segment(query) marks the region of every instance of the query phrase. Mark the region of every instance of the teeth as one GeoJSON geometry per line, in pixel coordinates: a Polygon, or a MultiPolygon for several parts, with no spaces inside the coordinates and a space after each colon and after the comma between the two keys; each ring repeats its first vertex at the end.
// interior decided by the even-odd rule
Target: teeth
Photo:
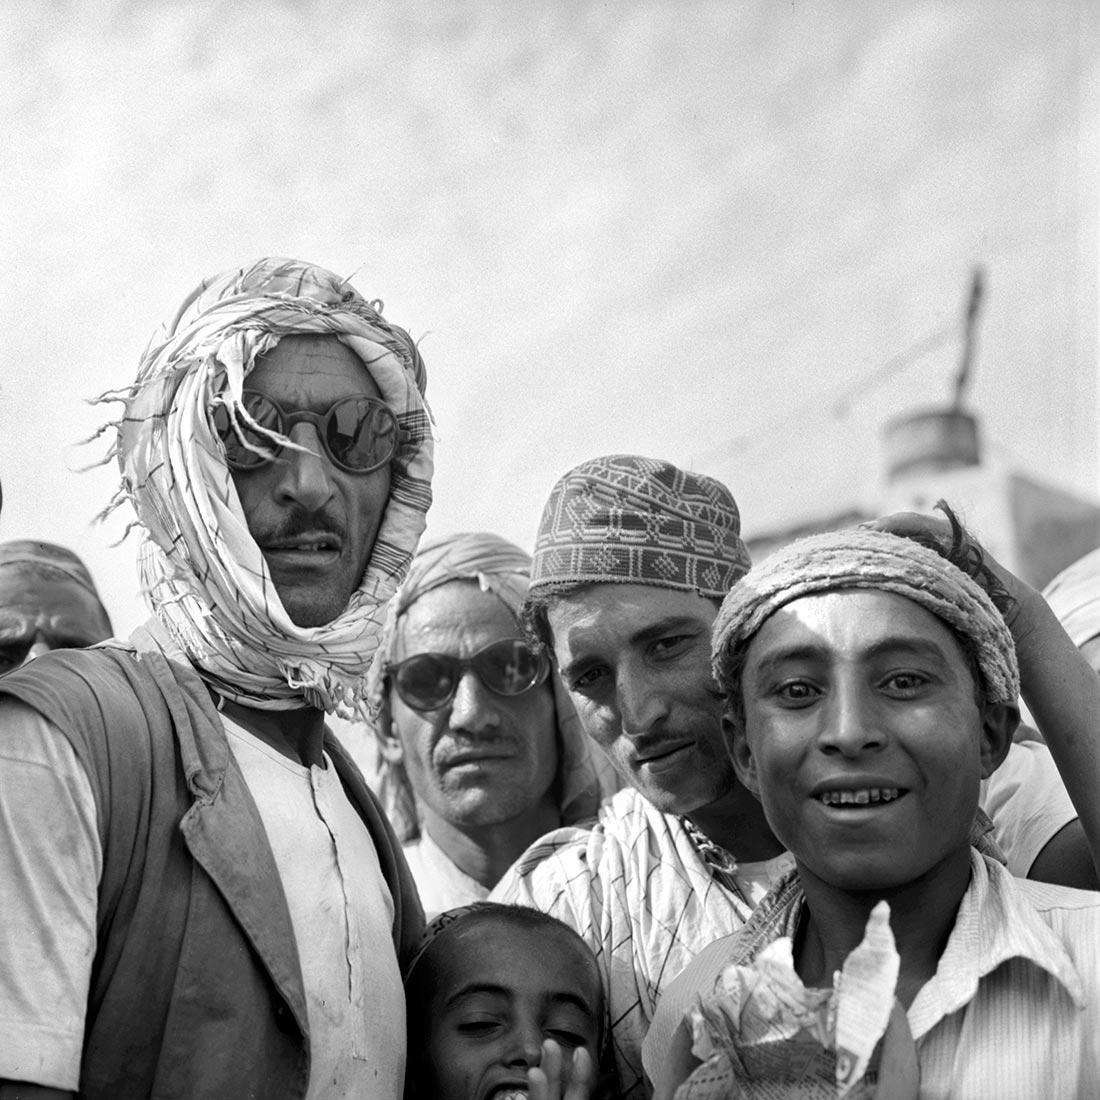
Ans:
{"type": "Polygon", "coordinates": [[[826,805],[864,805],[890,802],[900,797],[900,790],[895,788],[843,790],[826,791],[817,797],[826,805]]]}

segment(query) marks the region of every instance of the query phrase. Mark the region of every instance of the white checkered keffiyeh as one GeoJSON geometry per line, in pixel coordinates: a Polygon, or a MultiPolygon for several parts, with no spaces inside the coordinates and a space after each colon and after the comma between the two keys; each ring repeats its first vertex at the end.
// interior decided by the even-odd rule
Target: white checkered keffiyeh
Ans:
{"type": "Polygon", "coordinates": [[[126,402],[113,449],[122,469],[122,485],[114,504],[130,500],[142,528],[141,567],[143,591],[156,617],[210,685],[223,696],[262,709],[294,709],[305,701],[329,711],[358,712],[365,698],[367,673],[380,636],[387,606],[407,570],[425,524],[433,462],[433,444],[422,360],[409,334],[385,321],[377,308],[331,272],[299,261],[269,258],[202,282],[144,354],[136,382],[126,391],[104,397],[126,402]],[[239,412],[243,382],[258,357],[290,334],[333,334],[357,354],[397,418],[403,439],[392,469],[390,498],[362,582],[343,613],[330,623],[310,628],[296,626],[281,606],[261,551],[251,536],[211,419],[211,407],[220,401],[239,412]]]}

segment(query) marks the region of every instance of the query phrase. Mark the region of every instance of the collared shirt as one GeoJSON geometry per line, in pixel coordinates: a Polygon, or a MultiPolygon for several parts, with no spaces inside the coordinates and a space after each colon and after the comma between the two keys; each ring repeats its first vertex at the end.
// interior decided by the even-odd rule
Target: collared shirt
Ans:
{"type": "MultiPolygon", "coordinates": [[[[764,892],[793,865],[788,854],[762,865],[743,865],[732,875],[698,849],[679,818],[661,813],[630,787],[602,804],[597,821],[587,828],[559,828],[536,842],[493,889],[492,899],[528,905],[554,915],[579,932],[597,956],[607,992],[615,1056],[624,1096],[631,1100],[645,1096],[639,1050],[662,990],[706,944],[739,930],[764,892]]],[[[1063,825],[1077,817],[1047,749],[1037,744],[1024,765],[1020,746],[1013,745],[1006,762],[983,787],[982,805],[996,809],[993,837],[1003,847],[1010,869],[1024,875],[1036,855],[1063,825]],[[1028,782],[1017,781],[1024,770],[1028,782]]]]}
{"type": "Polygon", "coordinates": [[[702,946],[741,926],[752,911],[745,898],[752,898],[761,880],[778,878],[791,866],[790,857],[783,855],[738,884],[705,860],[678,818],[661,813],[633,789],[624,789],[603,804],[593,828],[559,828],[531,846],[491,893],[494,900],[528,905],[554,915],[578,931],[596,954],[608,995],[614,1051],[623,1097],[644,1096],[639,1049],[663,984],[678,973],[702,946]]]}
{"type": "Polygon", "coordinates": [[[222,714],[230,747],[259,810],[286,896],[301,967],[311,1042],[310,1080],[305,1100],[335,1100],[353,1097],[399,1097],[403,1090],[405,1059],[404,993],[395,953],[377,950],[376,945],[387,942],[393,922],[393,901],[368,830],[351,803],[326,752],[323,766],[306,766],[283,755],[222,714]]]}
{"type": "MultiPolygon", "coordinates": [[[[1100,1095],[1100,894],[1017,879],[996,862],[971,851],[971,877],[935,975],[923,986],[906,1014],[919,1056],[921,1100],[951,1097],[969,1100],[1032,1100],[1037,1097],[1065,1100],[1100,1095]]],[[[742,931],[708,946],[665,991],[643,1046],[643,1062],[652,1072],[668,1061],[675,1031],[699,995],[712,993],[719,974],[730,964],[749,964],[766,944],[795,931],[804,898],[795,875],[781,882],[742,931]]]]}

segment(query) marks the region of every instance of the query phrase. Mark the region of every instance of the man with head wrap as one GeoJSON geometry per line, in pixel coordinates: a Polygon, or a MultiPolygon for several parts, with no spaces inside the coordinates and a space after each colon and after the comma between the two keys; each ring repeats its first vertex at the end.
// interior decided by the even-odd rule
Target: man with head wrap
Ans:
{"type": "MultiPolygon", "coordinates": [[[[706,948],[667,989],[644,1044],[644,1061],[658,1097],[668,1097],[696,1061],[684,1013],[701,995],[710,996],[727,965],[750,966],[765,945],[789,935],[795,972],[808,989],[827,989],[862,936],[873,908],[885,899],[897,952],[896,993],[915,1043],[921,1096],[1093,1096],[1100,1079],[1100,895],[1018,879],[970,844],[980,785],[1005,759],[1018,718],[1019,675],[1013,641],[999,609],[971,574],[979,572],[981,552],[966,540],[936,549],[881,530],[850,530],[811,537],[781,549],[730,592],[714,624],[715,681],[726,695],[725,732],[738,778],[761,799],[769,823],[794,856],[797,870],[778,884],[742,931],[706,948]]],[[[838,1020],[836,1077],[842,1074],[838,1020]]]]}
{"type": "MultiPolygon", "coordinates": [[[[662,988],[706,944],[737,929],[792,862],[750,792],[737,782],[721,737],[722,700],[710,672],[710,630],[720,601],[750,567],[736,503],[725,485],[650,457],[613,455],[584,462],[558,479],[544,510],[536,542],[527,615],[534,630],[550,650],[585,731],[605,749],[630,787],[606,803],[593,829],[562,829],[536,843],[498,884],[493,897],[541,908],[576,928],[593,948],[604,972],[613,1023],[613,1047],[626,1096],[644,1095],[639,1048],[662,988]]],[[[1026,874],[1052,837],[1077,815],[1063,788],[1046,797],[1052,785],[1016,785],[1011,799],[1003,796],[995,778],[983,793],[987,806],[996,803],[996,834],[1014,871],[1026,874]],[[1036,808],[1031,790],[1039,789],[1045,805],[1036,808]]],[[[1027,758],[1058,780],[1050,755],[1038,745],[1027,758]]]]}
{"type": "Polygon", "coordinates": [[[494,533],[466,533],[434,540],[420,548],[394,606],[380,653],[373,669],[380,755],[379,795],[401,840],[428,915],[486,898],[492,886],[530,843],[556,827],[593,817],[603,797],[619,787],[608,761],[591,748],[548,660],[526,641],[518,619],[528,588],[530,556],[494,533]]]}
{"type": "Polygon", "coordinates": [[[366,711],[367,674],[391,600],[415,550],[429,502],[432,449],[423,364],[412,340],[335,274],[299,261],[267,259],[201,283],[144,355],[136,382],[125,391],[114,451],[142,533],[141,574],[154,617],[129,639],[78,652],[49,654],[0,680],[0,889],[5,901],[0,947],[0,1078],[82,1096],[401,1096],[405,1024],[398,962],[422,930],[422,913],[398,844],[361,776],[323,727],[326,710],[366,711]]]}
{"type": "Polygon", "coordinates": [[[75,553],[56,544],[34,540],[16,540],[0,544],[0,672],[5,672],[52,649],[86,647],[108,638],[112,631],[110,619],[87,568],[75,553]]]}

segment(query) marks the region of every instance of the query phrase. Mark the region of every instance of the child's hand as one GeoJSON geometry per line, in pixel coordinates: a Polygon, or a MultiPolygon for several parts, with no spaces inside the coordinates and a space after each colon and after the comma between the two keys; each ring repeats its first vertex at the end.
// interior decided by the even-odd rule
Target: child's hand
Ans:
{"type": "Polygon", "coordinates": [[[552,1039],[543,1040],[540,1066],[527,1070],[530,1093],[530,1100],[589,1100],[595,1077],[593,1060],[585,1047],[578,1047],[573,1051],[571,1066],[563,1076],[563,1054],[560,1046],[552,1039]]]}

